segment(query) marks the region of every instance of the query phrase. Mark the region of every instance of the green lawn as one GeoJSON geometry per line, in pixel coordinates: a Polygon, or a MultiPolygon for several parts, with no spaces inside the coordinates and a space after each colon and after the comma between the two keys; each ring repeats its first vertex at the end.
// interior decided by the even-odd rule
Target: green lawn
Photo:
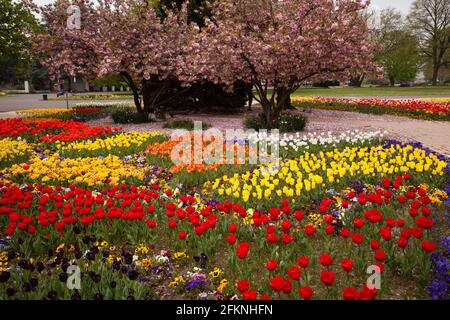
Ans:
{"type": "Polygon", "coordinates": [[[450,85],[443,86],[409,87],[370,87],[354,88],[350,87],[340,88],[299,88],[292,96],[311,96],[334,97],[374,97],[378,96],[385,97],[393,96],[410,97],[450,97],[450,85]]]}

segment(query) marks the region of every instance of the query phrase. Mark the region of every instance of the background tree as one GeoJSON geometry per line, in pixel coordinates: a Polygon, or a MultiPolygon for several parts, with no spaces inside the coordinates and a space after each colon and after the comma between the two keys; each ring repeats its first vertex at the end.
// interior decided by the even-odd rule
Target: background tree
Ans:
{"type": "MultiPolygon", "coordinates": [[[[177,99],[172,101],[167,107],[173,110],[182,111],[211,111],[216,109],[227,110],[227,112],[231,112],[235,110],[240,110],[248,99],[248,107],[251,111],[252,99],[252,84],[236,81],[232,88],[228,88],[222,84],[215,84],[211,82],[195,83],[191,85],[189,90],[185,92],[177,99]]],[[[211,18],[211,3],[214,1],[202,0],[159,0],[155,2],[155,7],[159,16],[163,19],[167,16],[166,11],[181,10],[182,6],[186,4],[188,22],[195,23],[200,29],[204,27],[206,18],[211,18]]],[[[175,86],[180,86],[180,82],[171,82],[175,86]]]]}
{"type": "Polygon", "coordinates": [[[101,57],[98,54],[95,44],[99,30],[96,23],[96,19],[92,2],[80,0],[56,0],[55,2],[41,7],[37,6],[31,1],[27,2],[28,7],[41,17],[42,21],[42,27],[33,35],[33,50],[41,64],[47,68],[49,74],[53,81],[58,81],[65,77],[73,77],[78,76],[90,80],[94,80],[98,72],[99,62],[101,57]],[[67,10],[71,4],[77,5],[80,9],[81,17],[81,28],[68,28],[67,24],[69,16],[67,10]]]}
{"type": "Polygon", "coordinates": [[[51,81],[50,81],[47,69],[37,60],[35,58],[31,63],[29,67],[29,78],[31,81],[34,90],[39,90],[41,91],[46,90],[50,90],[51,88],[51,81]]]}
{"type": "Polygon", "coordinates": [[[166,12],[165,20],[160,19],[152,2],[145,0],[57,0],[53,3],[40,7],[29,4],[44,19],[44,31],[36,36],[35,51],[39,53],[42,64],[48,68],[50,74],[56,79],[65,73],[71,77],[78,76],[91,81],[104,76],[119,75],[123,77],[133,92],[136,107],[139,112],[149,114],[170,100],[175,98],[186,89],[180,86],[175,88],[170,82],[177,78],[178,64],[184,64],[183,56],[190,37],[198,29],[187,21],[187,11],[184,5],[182,10],[166,12]],[[81,21],[81,28],[67,28],[67,9],[71,4],[80,7],[81,21]],[[143,97],[143,106],[140,100],[140,93],[143,97]]]}
{"type": "Polygon", "coordinates": [[[29,38],[31,31],[36,29],[38,25],[35,18],[25,5],[21,3],[17,3],[10,0],[0,0],[0,59],[5,58],[13,58],[17,61],[28,61],[30,57],[30,43],[29,38]]]}
{"type": "Polygon", "coordinates": [[[192,58],[184,67],[194,68],[194,73],[201,79],[230,85],[239,80],[254,84],[256,91],[254,97],[261,105],[270,130],[285,107],[286,101],[295,90],[306,81],[314,81],[325,78],[336,79],[349,78],[354,70],[373,71],[372,58],[372,45],[368,38],[369,30],[366,20],[362,18],[360,13],[366,6],[359,1],[347,0],[339,1],[338,6],[333,0],[287,0],[283,1],[267,0],[224,0],[218,2],[213,9],[213,18],[207,22],[198,38],[198,45],[191,45],[192,58]]]}
{"type": "Polygon", "coordinates": [[[379,60],[387,78],[393,87],[396,81],[413,81],[417,74],[420,62],[418,43],[416,38],[405,24],[402,15],[398,10],[392,9],[385,9],[380,12],[378,22],[375,31],[376,36],[381,46],[377,54],[379,60]]]}
{"type": "Polygon", "coordinates": [[[93,81],[93,84],[100,87],[104,86],[108,86],[110,87],[114,86],[118,89],[121,85],[123,87],[128,85],[125,81],[123,77],[115,75],[107,75],[105,76],[100,78],[93,81]]]}
{"type": "Polygon", "coordinates": [[[13,83],[17,80],[26,78],[28,65],[31,60],[30,41],[30,36],[38,27],[36,19],[24,4],[15,2],[11,0],[0,0],[0,77],[0,84],[13,83]]]}
{"type": "Polygon", "coordinates": [[[432,74],[431,81],[434,86],[437,82],[440,68],[450,63],[446,57],[446,53],[450,46],[450,1],[446,0],[416,0],[413,4],[408,19],[411,27],[417,35],[421,49],[421,51],[425,58],[430,60],[432,65],[432,74]]]}
{"type": "MultiPolygon", "coordinates": [[[[362,18],[366,20],[366,24],[370,26],[369,39],[374,42],[378,40],[376,33],[376,29],[374,24],[376,15],[375,11],[369,8],[365,8],[367,9],[362,10],[360,14],[362,18]]],[[[362,70],[355,70],[353,76],[350,77],[349,81],[349,85],[353,87],[361,87],[364,81],[368,75],[362,70]]],[[[374,55],[374,61],[377,61],[377,50],[379,48],[375,48],[374,55]]]]}
{"type": "Polygon", "coordinates": [[[397,81],[404,82],[414,81],[418,71],[420,60],[417,49],[418,47],[416,38],[406,31],[401,30],[392,32],[391,37],[395,38],[396,46],[392,49],[383,51],[381,62],[386,77],[389,79],[391,86],[394,86],[397,81]]]}

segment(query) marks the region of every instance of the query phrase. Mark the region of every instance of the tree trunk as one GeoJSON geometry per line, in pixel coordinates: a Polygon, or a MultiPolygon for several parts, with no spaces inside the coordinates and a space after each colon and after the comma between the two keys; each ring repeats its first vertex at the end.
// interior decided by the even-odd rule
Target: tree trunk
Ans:
{"type": "Polygon", "coordinates": [[[365,74],[361,74],[363,75],[356,76],[350,79],[350,86],[355,87],[361,87],[363,82],[365,78],[365,74]]]}
{"type": "Polygon", "coordinates": [[[251,84],[246,86],[246,90],[248,99],[248,111],[252,111],[253,95],[253,84],[251,84]]]}
{"type": "Polygon", "coordinates": [[[388,79],[390,80],[390,84],[393,88],[395,85],[395,79],[393,78],[388,79]]]}
{"type": "Polygon", "coordinates": [[[265,113],[266,120],[267,130],[272,130],[275,126],[275,120],[276,118],[274,114],[275,113],[274,108],[274,106],[269,104],[266,109],[267,110],[265,113]]]}
{"type": "Polygon", "coordinates": [[[291,99],[290,94],[287,93],[287,89],[283,88],[278,88],[277,90],[277,94],[276,101],[279,108],[281,108],[280,113],[285,110],[292,109],[296,109],[292,106],[291,101],[291,99]]]}
{"type": "Polygon", "coordinates": [[[129,86],[132,91],[134,99],[135,107],[136,105],[137,112],[142,113],[143,113],[143,110],[141,104],[140,98],[139,91],[131,76],[127,73],[126,72],[122,72],[121,75],[129,86]]]}
{"type": "Polygon", "coordinates": [[[437,84],[438,77],[439,73],[439,67],[436,63],[436,65],[433,65],[432,83],[433,86],[436,86],[437,84]]]}
{"type": "Polygon", "coordinates": [[[143,79],[142,82],[142,86],[143,104],[144,104],[143,108],[143,112],[149,114],[154,112],[153,101],[154,100],[152,94],[153,89],[152,86],[152,80],[143,79]]]}
{"type": "Polygon", "coordinates": [[[276,127],[276,122],[283,111],[290,107],[290,91],[286,88],[274,88],[276,95],[274,99],[261,99],[264,114],[266,119],[267,129],[270,130],[276,127]]]}

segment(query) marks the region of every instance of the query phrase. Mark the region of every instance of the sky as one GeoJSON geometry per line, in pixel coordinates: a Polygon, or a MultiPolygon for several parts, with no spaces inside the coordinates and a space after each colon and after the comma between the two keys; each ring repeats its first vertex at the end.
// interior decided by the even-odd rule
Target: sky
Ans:
{"type": "Polygon", "coordinates": [[[400,10],[405,16],[409,11],[409,9],[413,1],[414,0],[372,0],[371,2],[371,6],[376,9],[383,9],[391,7],[400,10]]]}
{"type": "MultiPolygon", "coordinates": [[[[371,2],[371,6],[376,9],[382,9],[386,8],[391,7],[395,8],[399,10],[405,15],[408,13],[410,6],[413,1],[414,0],[372,0],[371,2]]],[[[47,4],[53,2],[53,0],[34,0],[35,3],[40,4],[47,4]]]]}

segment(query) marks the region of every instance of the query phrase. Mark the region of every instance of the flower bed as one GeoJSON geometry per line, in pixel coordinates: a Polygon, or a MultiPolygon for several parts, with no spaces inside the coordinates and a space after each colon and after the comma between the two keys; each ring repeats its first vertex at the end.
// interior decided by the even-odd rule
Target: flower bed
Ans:
{"type": "Polygon", "coordinates": [[[9,138],[5,138],[0,140],[0,168],[3,168],[9,166],[14,163],[23,162],[27,160],[30,152],[31,146],[27,144],[27,142],[23,140],[13,140],[9,138]]]}
{"type": "MultiPolygon", "coordinates": [[[[418,145],[383,140],[382,133],[347,132],[340,135],[285,135],[281,137],[280,163],[267,165],[221,165],[217,167],[180,165],[173,163],[170,157],[180,140],[167,140],[159,133],[119,133],[103,127],[93,128],[79,122],[29,118],[0,121],[0,133],[5,150],[23,148],[28,158],[10,157],[11,165],[0,170],[0,299],[321,299],[446,299],[450,288],[448,277],[448,182],[450,167],[448,159],[418,145]],[[68,271],[72,265],[81,271],[81,289],[67,289],[68,271]],[[380,273],[381,287],[372,287],[367,269],[380,273]]],[[[223,147],[244,148],[249,155],[250,140],[224,142],[223,147]]],[[[201,147],[204,152],[213,141],[205,139],[201,147]]],[[[183,153],[192,154],[192,149],[182,149],[183,153]]]]}
{"type": "Polygon", "coordinates": [[[117,131],[122,130],[119,128],[112,129],[109,127],[92,127],[84,123],[73,121],[65,121],[48,118],[33,118],[29,119],[15,118],[9,119],[0,119],[0,138],[10,137],[14,138],[19,137],[27,139],[29,141],[41,141],[46,143],[50,143],[58,141],[65,142],[69,142],[84,139],[88,139],[96,137],[102,137],[110,135],[117,131]]]}
{"type": "MultiPolygon", "coordinates": [[[[197,196],[174,196],[168,189],[161,193],[155,184],[152,188],[116,186],[99,193],[73,187],[68,190],[30,186],[20,188],[2,185],[1,215],[5,216],[7,229],[3,233],[12,237],[6,244],[25,249],[33,260],[6,258],[2,267],[10,271],[12,266],[19,265],[37,279],[38,283],[29,294],[13,287],[6,288],[23,297],[34,297],[49,294],[46,284],[51,283],[58,287],[65,286],[65,273],[60,273],[58,277],[46,277],[38,268],[50,270],[60,264],[67,267],[69,259],[78,261],[84,272],[91,274],[81,282],[89,290],[84,290],[82,298],[94,298],[99,295],[110,297],[110,283],[106,279],[134,287],[138,298],[145,298],[145,293],[198,298],[208,298],[206,291],[210,287],[213,297],[230,298],[235,295],[245,299],[266,298],[299,299],[322,298],[365,299],[384,298],[398,295],[397,288],[389,286],[393,279],[398,280],[398,268],[404,281],[426,282],[430,277],[430,252],[437,250],[429,231],[433,226],[432,216],[440,214],[440,209],[435,206],[427,190],[410,185],[411,176],[403,175],[392,180],[384,179],[377,185],[328,194],[315,205],[306,209],[286,200],[263,211],[255,211],[230,202],[205,203],[197,196]],[[384,280],[383,290],[369,289],[365,284],[367,265],[378,267],[384,280]],[[54,243],[64,243],[55,250],[57,264],[51,264],[47,254],[43,260],[35,255],[48,249],[41,238],[54,243]],[[130,249],[117,251],[117,245],[125,241],[132,244],[130,249]],[[77,245],[70,241],[79,234],[85,240],[77,245]],[[149,281],[160,285],[154,292],[145,284],[149,281]],[[170,244],[171,250],[157,249],[170,244]],[[150,245],[139,244],[144,238],[150,245]],[[170,276],[158,277],[161,272],[170,276]]],[[[10,278],[20,279],[5,270],[2,274],[6,287],[10,278]]],[[[81,293],[76,291],[61,290],[61,299],[81,293]]],[[[415,292],[419,298],[424,292],[415,292]]]]}
{"type": "Polygon", "coordinates": [[[285,160],[278,164],[271,164],[240,175],[226,176],[216,179],[213,183],[208,182],[204,187],[210,190],[220,199],[229,198],[253,205],[270,206],[283,197],[310,199],[312,194],[317,195],[322,194],[328,188],[335,186],[343,187],[353,179],[361,179],[369,183],[373,183],[382,176],[392,176],[397,174],[412,173],[420,181],[425,181],[427,176],[432,176],[436,181],[445,179],[444,171],[447,163],[441,160],[434,154],[428,154],[423,150],[415,149],[411,146],[391,145],[387,147],[378,146],[372,147],[349,147],[340,151],[336,150],[314,154],[307,152],[295,160],[285,160]]]}
{"type": "Polygon", "coordinates": [[[0,172],[7,181],[12,181],[20,183],[29,183],[37,181],[50,185],[61,185],[68,186],[73,184],[77,185],[98,186],[102,186],[105,184],[114,184],[128,182],[142,181],[144,178],[144,170],[124,163],[117,156],[109,155],[105,157],[89,158],[77,158],[73,159],[65,158],[61,158],[57,153],[49,157],[39,157],[30,159],[29,164],[19,165],[16,164],[0,172]]]}
{"type": "Polygon", "coordinates": [[[327,98],[321,97],[316,97],[312,98],[306,97],[292,97],[293,104],[299,107],[311,107],[335,110],[352,111],[375,114],[391,114],[423,119],[434,120],[450,121],[450,102],[447,100],[434,101],[411,99],[406,100],[378,99],[374,98],[366,99],[327,98]]]}
{"type": "Polygon", "coordinates": [[[110,155],[116,155],[120,156],[134,154],[138,153],[144,150],[147,145],[166,139],[161,132],[147,132],[143,133],[135,132],[130,133],[119,133],[113,136],[104,138],[98,138],[94,140],[84,140],[77,142],[63,143],[65,142],[57,142],[56,146],[62,156],[71,158],[84,157],[93,157],[110,155]]]}
{"type": "Polygon", "coordinates": [[[31,109],[16,111],[16,113],[20,115],[25,117],[40,118],[51,118],[63,120],[89,120],[99,118],[105,115],[101,107],[76,107],[74,108],[66,109],[62,108],[46,109],[31,109]]]}

